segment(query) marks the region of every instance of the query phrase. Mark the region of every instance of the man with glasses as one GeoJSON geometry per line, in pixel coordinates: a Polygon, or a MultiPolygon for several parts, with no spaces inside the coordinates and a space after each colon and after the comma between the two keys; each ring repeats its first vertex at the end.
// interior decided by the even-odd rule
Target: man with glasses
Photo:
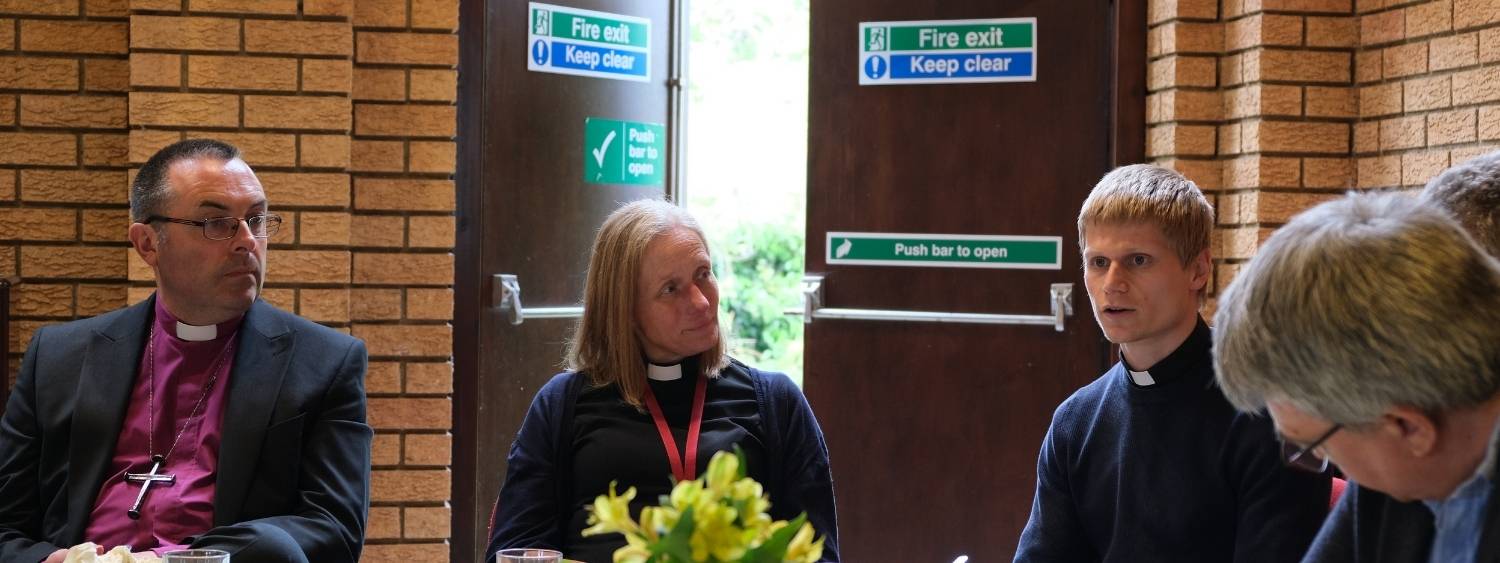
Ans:
{"type": "Polygon", "coordinates": [[[1019,563],[1144,562],[1293,562],[1305,552],[1328,509],[1329,479],[1325,475],[1287,470],[1271,426],[1265,419],[1237,413],[1213,382],[1209,328],[1198,314],[1211,278],[1210,239],[1214,210],[1194,184],[1174,171],[1146,164],[1118,168],[1101,179],[1083,204],[1078,221],[1084,279],[1095,317],[1106,337],[1120,347],[1120,361],[1094,382],[1078,390],[1057,409],[1039,455],[1036,492],[1015,560],[1019,563]]]}
{"type": "Polygon", "coordinates": [[[1313,466],[1336,464],[1351,481],[1303,562],[1466,563],[1500,561],[1500,499],[1495,495],[1497,424],[1500,419],[1500,265],[1447,213],[1431,203],[1400,194],[1350,195],[1304,212],[1273,234],[1222,295],[1216,317],[1214,351],[1220,384],[1231,401],[1245,412],[1266,409],[1286,442],[1298,445],[1292,461],[1313,466]]]}
{"type": "Polygon", "coordinates": [[[276,308],[259,299],[266,269],[267,239],[280,228],[282,217],[271,213],[261,183],[233,146],[213,140],[188,140],[163,148],[142,166],[131,186],[129,239],[135,252],[155,273],[157,292],[141,303],[96,317],[42,328],[33,337],[0,425],[0,562],[62,562],[66,548],[86,542],[159,553],[188,547],[225,550],[238,562],[355,562],[360,555],[368,506],[371,430],[367,424],[364,385],[367,352],[360,341],[276,308]]]}

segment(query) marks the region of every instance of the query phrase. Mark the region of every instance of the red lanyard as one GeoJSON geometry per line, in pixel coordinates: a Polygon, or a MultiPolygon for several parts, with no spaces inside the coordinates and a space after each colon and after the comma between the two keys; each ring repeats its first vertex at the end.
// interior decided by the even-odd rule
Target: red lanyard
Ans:
{"type": "Polygon", "coordinates": [[[679,455],[677,445],[661,409],[648,382],[644,392],[644,400],[653,419],[665,448],[672,472],[678,482],[695,480],[698,444],[703,414],[706,393],[707,377],[700,373],[695,392],[694,401],[688,429],[685,456],[679,455]]]}

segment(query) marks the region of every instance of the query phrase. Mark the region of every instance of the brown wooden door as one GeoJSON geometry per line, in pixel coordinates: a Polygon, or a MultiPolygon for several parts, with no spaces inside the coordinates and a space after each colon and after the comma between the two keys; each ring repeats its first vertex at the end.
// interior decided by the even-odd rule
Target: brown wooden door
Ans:
{"type": "Polygon", "coordinates": [[[1118,15],[1113,2],[1004,2],[973,0],[821,0],[812,3],[807,259],[808,274],[823,274],[824,307],[1047,315],[1049,283],[1075,282],[1074,313],[1061,333],[1050,327],[816,320],[807,329],[805,389],[826,433],[836,488],[842,552],[848,561],[948,561],[963,553],[979,561],[1009,561],[1031,508],[1037,451],[1056,405],[1110,364],[1107,345],[1090,313],[1080,273],[1075,217],[1089,189],[1115,162],[1139,160],[1145,19],[1137,1],[1118,15]],[[1036,82],[859,86],[859,22],[1037,17],[1037,78],[1036,82]],[[1062,236],[1061,270],[827,265],[825,235],[828,231],[1062,236]],[[1124,64],[1115,59],[1115,48],[1131,49],[1124,64]],[[1115,34],[1116,21],[1130,22],[1123,36],[1115,34]],[[1116,122],[1135,124],[1120,132],[1116,122]]]}
{"type": "MultiPolygon", "coordinates": [[[[563,350],[575,321],[571,319],[530,319],[515,327],[493,306],[493,274],[517,274],[526,308],[576,305],[581,299],[589,250],[594,234],[605,216],[624,202],[663,195],[663,187],[600,184],[584,182],[585,119],[590,117],[663,124],[672,131],[676,61],[674,45],[676,1],[556,0],[547,4],[651,19],[651,67],[648,81],[627,81],[528,71],[528,2],[520,0],[465,0],[461,2],[460,151],[455,328],[455,433],[452,561],[481,561],[490,515],[506,469],[505,458],[535,391],[560,369],[563,350]]],[[[668,171],[676,161],[668,149],[668,171]]]]}

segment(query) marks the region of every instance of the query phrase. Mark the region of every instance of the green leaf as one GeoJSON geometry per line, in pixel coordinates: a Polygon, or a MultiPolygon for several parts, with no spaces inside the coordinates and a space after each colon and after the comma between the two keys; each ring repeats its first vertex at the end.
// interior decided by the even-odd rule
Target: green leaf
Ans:
{"type": "Polygon", "coordinates": [[[764,543],[746,553],[743,563],[782,563],[785,559],[786,552],[791,541],[806,520],[806,514],[803,513],[783,527],[774,532],[764,543]]]}
{"type": "Polygon", "coordinates": [[[693,562],[690,539],[695,527],[692,507],[690,506],[683,511],[676,525],[656,543],[650,546],[653,560],[663,560],[672,562],[689,563],[693,562]]]}

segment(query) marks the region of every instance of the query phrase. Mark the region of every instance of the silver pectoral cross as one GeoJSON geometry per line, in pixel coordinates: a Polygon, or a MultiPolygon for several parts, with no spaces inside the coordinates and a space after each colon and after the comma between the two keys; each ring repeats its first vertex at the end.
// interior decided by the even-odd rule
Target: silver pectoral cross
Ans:
{"type": "Polygon", "coordinates": [[[148,490],[153,484],[172,485],[175,481],[175,476],[170,474],[159,474],[158,472],[164,462],[164,457],[160,455],[152,455],[152,467],[148,473],[126,473],[125,480],[131,483],[139,483],[141,487],[134,505],[127,513],[132,520],[138,520],[141,515],[141,507],[148,490]]]}

